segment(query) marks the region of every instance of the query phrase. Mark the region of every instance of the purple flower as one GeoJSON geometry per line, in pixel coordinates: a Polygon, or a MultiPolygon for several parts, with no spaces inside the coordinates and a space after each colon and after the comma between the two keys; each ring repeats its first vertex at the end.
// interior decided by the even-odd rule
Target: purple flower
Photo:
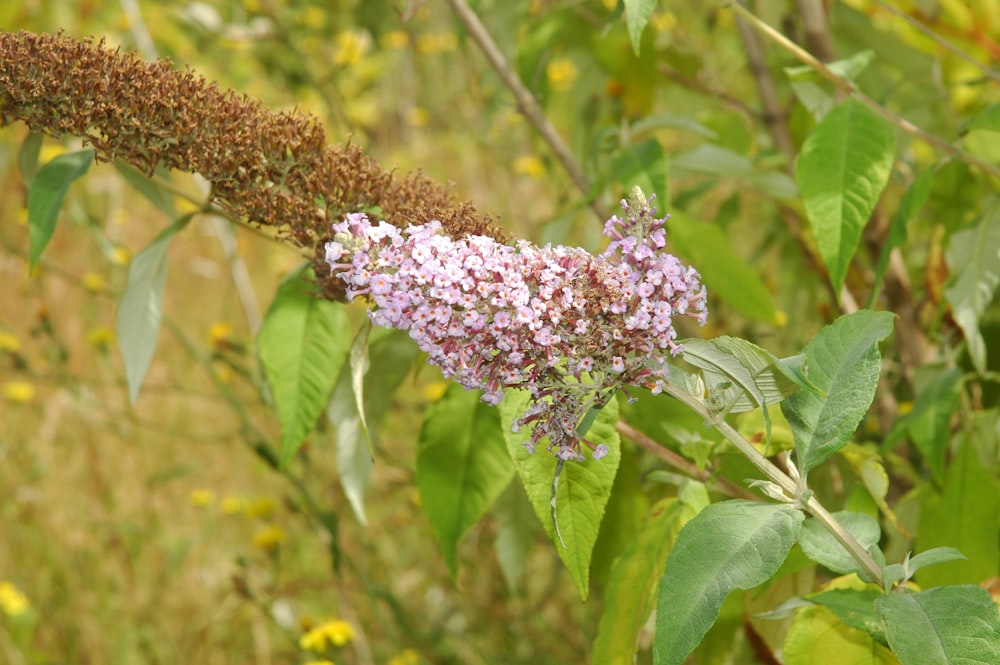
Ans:
{"type": "Polygon", "coordinates": [[[529,390],[532,400],[514,426],[534,425],[528,450],[547,437],[549,449],[563,460],[583,460],[582,446],[592,448],[594,460],[607,455],[607,446],[590,444],[576,428],[598,397],[628,385],[641,385],[660,392],[668,376],[664,350],[675,356],[679,351],[672,317],[684,315],[703,323],[707,317],[706,294],[698,273],[665,252],[665,219],[658,219],[646,200],[636,195],[624,206],[627,218],[611,217],[604,229],[611,242],[599,257],[573,247],[538,247],[521,240],[516,246],[502,245],[482,235],[456,239],[439,234],[439,221],[400,229],[384,222],[373,225],[363,213],[352,214],[334,226],[335,240],[326,245],[326,260],[354,294],[369,298],[373,323],[405,329],[443,373],[467,388],[481,390],[486,403],[498,404],[507,385],[529,390]]]}

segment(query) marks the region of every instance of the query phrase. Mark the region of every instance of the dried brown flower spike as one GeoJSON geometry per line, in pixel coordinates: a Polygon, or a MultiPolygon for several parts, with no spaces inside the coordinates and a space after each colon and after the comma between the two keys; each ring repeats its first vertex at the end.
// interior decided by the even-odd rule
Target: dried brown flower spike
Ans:
{"type": "MultiPolygon", "coordinates": [[[[439,219],[447,233],[458,238],[474,233],[504,240],[504,234],[469,203],[456,203],[445,187],[419,174],[397,177],[382,168],[355,145],[327,145],[324,130],[314,118],[300,114],[270,112],[257,100],[222,89],[189,70],[177,71],[166,59],[147,63],[134,54],[108,49],[105,43],[23,32],[0,34],[0,124],[21,120],[33,130],[57,137],[67,134],[80,137],[96,149],[98,160],[120,159],[151,174],[158,165],[199,174],[212,183],[214,202],[239,220],[272,227],[295,245],[315,250],[317,268],[324,267],[322,245],[331,238],[330,225],[347,213],[379,205],[385,218],[400,227],[439,219]]],[[[328,270],[318,269],[323,296],[335,299],[343,298],[343,284],[326,276],[328,270]]]]}

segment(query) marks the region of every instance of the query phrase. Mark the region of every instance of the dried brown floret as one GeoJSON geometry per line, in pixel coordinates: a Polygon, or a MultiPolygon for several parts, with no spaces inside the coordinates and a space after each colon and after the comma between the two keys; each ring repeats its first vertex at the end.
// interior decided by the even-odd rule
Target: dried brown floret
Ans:
{"type": "MultiPolygon", "coordinates": [[[[151,174],[159,166],[200,174],[212,184],[213,201],[236,219],[280,229],[280,234],[293,244],[315,250],[331,237],[330,225],[348,212],[379,206],[385,219],[400,227],[439,219],[450,235],[480,234],[504,241],[504,233],[470,204],[456,202],[445,187],[418,173],[399,177],[383,169],[357,145],[328,145],[323,128],[314,118],[296,113],[268,111],[259,101],[218,87],[190,70],[178,71],[166,59],[147,63],[134,54],[106,48],[104,42],[80,41],[60,35],[0,32],[0,124],[21,120],[33,130],[57,137],[68,134],[79,137],[96,149],[98,160],[120,159],[151,174]]],[[[343,285],[327,277],[321,251],[314,251],[322,295],[336,300],[343,297],[343,285]]]]}

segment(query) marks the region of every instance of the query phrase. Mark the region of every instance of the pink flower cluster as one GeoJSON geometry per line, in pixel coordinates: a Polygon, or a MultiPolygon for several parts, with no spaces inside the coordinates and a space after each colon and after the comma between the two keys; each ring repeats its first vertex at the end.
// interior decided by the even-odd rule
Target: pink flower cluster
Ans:
{"type": "Polygon", "coordinates": [[[664,222],[641,196],[629,202],[622,201],[627,216],[610,218],[603,232],[612,239],[606,250],[596,257],[581,249],[561,246],[538,247],[524,241],[509,247],[483,235],[454,239],[440,233],[441,225],[437,221],[401,230],[383,221],[374,226],[363,213],[349,214],[344,222],[334,225],[335,240],[326,245],[326,260],[347,285],[349,299],[364,294],[372,303],[371,320],[378,325],[406,330],[444,374],[469,389],[480,389],[487,404],[499,404],[505,387],[528,389],[533,400],[514,428],[534,423],[530,451],[545,436],[558,458],[582,460],[582,445],[590,447],[596,460],[606,454],[607,447],[587,441],[577,429],[590,408],[600,408],[620,388],[634,384],[660,392],[667,378],[666,355],[680,353],[671,317],[684,314],[704,323],[707,315],[705,290],[697,272],[666,252],[664,222]]]}

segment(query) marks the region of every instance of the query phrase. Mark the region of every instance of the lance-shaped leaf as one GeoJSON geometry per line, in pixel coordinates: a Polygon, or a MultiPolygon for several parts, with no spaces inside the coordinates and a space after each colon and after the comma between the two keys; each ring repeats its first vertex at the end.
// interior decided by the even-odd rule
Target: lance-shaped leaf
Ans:
{"type": "Polygon", "coordinates": [[[808,377],[818,390],[802,390],[789,397],[780,405],[793,431],[800,472],[804,473],[818,465],[846,444],[870,406],[875,393],[881,366],[878,343],[892,331],[893,317],[891,313],[862,310],[842,317],[825,328],[807,345],[805,352],[808,377]]]}
{"type": "Polygon", "coordinates": [[[946,255],[948,263],[955,276],[951,285],[945,289],[945,294],[952,307],[954,319],[961,329],[966,340],[970,357],[976,370],[981,374],[986,371],[986,347],[978,322],[992,301],[1000,280],[1000,198],[994,197],[988,205],[987,211],[974,227],[953,234],[946,255]]]}
{"type": "Polygon", "coordinates": [[[864,228],[888,180],[894,157],[894,129],[882,118],[857,100],[849,99],[829,112],[807,137],[795,164],[795,175],[817,245],[836,292],[840,292],[864,228]]]}
{"type": "Polygon", "coordinates": [[[76,152],[59,155],[41,167],[33,177],[27,198],[29,237],[29,267],[33,268],[53,235],[62,202],[72,182],[83,175],[94,160],[94,152],[91,148],[76,152]]]}
{"type": "Polygon", "coordinates": [[[618,403],[614,398],[604,407],[585,436],[590,441],[608,446],[608,455],[598,460],[589,458],[582,462],[572,461],[565,463],[560,473],[553,506],[553,485],[557,464],[556,457],[544,449],[549,440],[543,438],[535,453],[529,453],[524,445],[532,437],[528,427],[516,432],[511,431],[512,422],[521,416],[530,396],[524,391],[507,390],[501,405],[502,427],[509,452],[537,516],[584,599],[588,596],[591,556],[621,457],[620,438],[615,427],[618,416],[618,403]],[[553,512],[558,520],[558,530],[553,519],[553,512]]]}
{"type": "Polygon", "coordinates": [[[347,354],[349,331],[347,320],[342,306],[315,296],[304,266],[284,279],[267,313],[258,336],[258,352],[281,426],[281,465],[286,465],[311,431],[327,403],[347,354]]]}
{"type": "Polygon", "coordinates": [[[161,325],[163,297],[167,273],[167,252],[173,237],[192,219],[190,214],[177,220],[161,232],[153,242],[134,257],[130,264],[126,288],[118,307],[116,323],[116,334],[123,359],[131,404],[135,404],[139,390],[153,358],[161,325]]]}
{"type": "Polygon", "coordinates": [[[430,407],[422,426],[418,440],[416,478],[424,510],[432,523],[453,578],[457,571],[457,549],[459,540],[486,512],[513,477],[514,469],[501,429],[500,415],[497,409],[482,402],[478,391],[469,391],[453,384],[444,396],[430,407]]]}
{"type": "Polygon", "coordinates": [[[639,56],[642,32],[649,20],[657,4],[657,0],[624,0],[624,7],[626,15],[626,21],[627,29],[633,48],[635,55],[639,56]]]}
{"type": "Polygon", "coordinates": [[[708,506],[682,529],[670,554],[660,585],[654,647],[654,662],[658,665],[681,665],[715,622],[725,598],[735,589],[749,589],[763,583],[773,576],[784,561],[799,535],[804,515],[789,505],[765,504],[740,500],[732,500],[708,506]]]}
{"type": "MultiPolygon", "coordinates": [[[[800,542],[803,552],[811,559],[821,564],[830,570],[842,574],[856,572],[864,580],[867,576],[865,572],[844,547],[824,526],[814,519],[810,519],[805,522],[800,542]]],[[[879,542],[881,530],[877,521],[869,515],[844,511],[833,514],[837,521],[864,549],[868,550],[879,542]]]]}
{"type": "Polygon", "coordinates": [[[876,599],[875,606],[884,621],[889,644],[903,665],[994,665],[1000,662],[1000,618],[996,604],[986,590],[974,585],[961,585],[935,588],[917,593],[893,592],[876,599]]]}

